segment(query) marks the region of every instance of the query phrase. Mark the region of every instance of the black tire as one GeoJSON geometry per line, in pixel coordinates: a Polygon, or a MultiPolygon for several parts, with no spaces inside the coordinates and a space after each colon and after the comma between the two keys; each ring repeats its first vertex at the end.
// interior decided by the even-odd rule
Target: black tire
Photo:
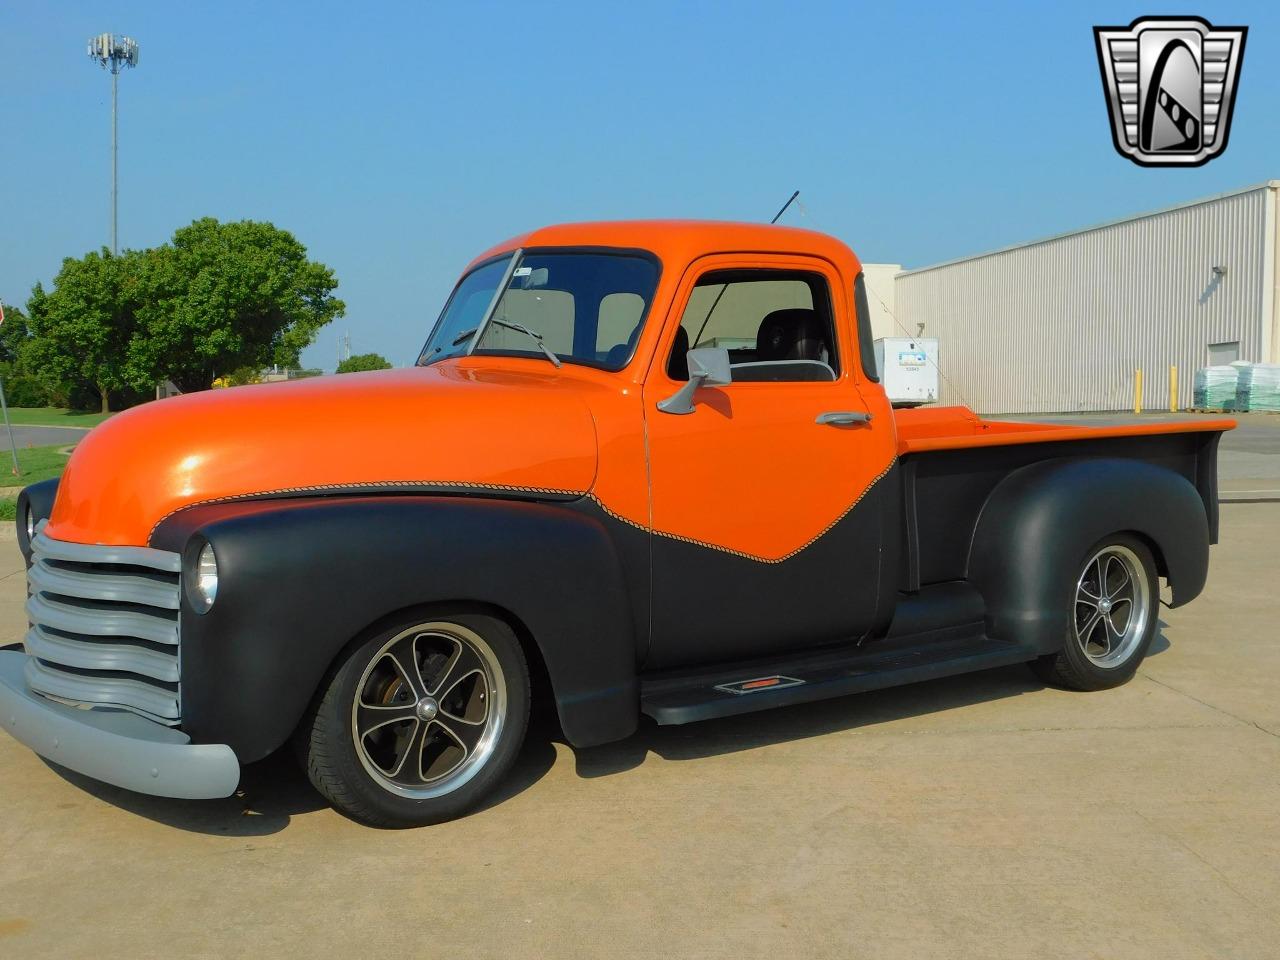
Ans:
{"type": "MultiPolygon", "coordinates": [[[[1094,691],[1121,686],[1133,677],[1149,649],[1158,629],[1159,611],[1159,582],[1157,569],[1150,550],[1140,539],[1127,534],[1114,534],[1102,539],[1087,551],[1076,567],[1075,579],[1063,586],[1064,603],[1068,604],[1070,621],[1061,651],[1042,657],[1030,664],[1033,670],[1045,683],[1073,690],[1094,691]],[[1130,623],[1126,617],[1124,637],[1117,636],[1118,611],[1123,611],[1122,588],[1117,589],[1117,598],[1108,599],[1106,613],[1102,612],[1102,601],[1109,588],[1098,590],[1099,602],[1091,605],[1090,598],[1102,568],[1096,565],[1098,557],[1114,558],[1106,562],[1108,571],[1125,567],[1125,573],[1134,579],[1134,597],[1145,597],[1141,621],[1130,623]],[[1111,617],[1113,601],[1117,615],[1115,620],[1111,617]],[[1094,612],[1105,619],[1094,620],[1094,612]]],[[[1102,573],[1102,580],[1119,583],[1118,573],[1102,573]]],[[[1131,612],[1137,610],[1138,602],[1129,600],[1131,612]]]]}
{"type": "Polygon", "coordinates": [[[416,616],[359,644],[337,665],[298,731],[297,745],[310,781],[336,810],[356,821],[376,827],[398,828],[428,825],[457,818],[479,804],[507,774],[519,752],[527,729],[530,706],[529,669],[521,646],[510,626],[493,616],[467,612],[434,612],[416,616]],[[469,644],[482,665],[460,679],[445,671],[463,672],[470,665],[457,660],[436,661],[449,655],[446,641],[469,644]],[[478,701],[483,712],[484,733],[471,752],[463,742],[479,724],[461,715],[475,716],[478,701]],[[446,769],[456,755],[463,758],[452,771],[434,780],[424,780],[423,764],[435,763],[429,773],[446,769]],[[399,664],[409,653],[415,658],[416,680],[408,680],[399,664]],[[437,700],[427,694],[435,676],[441,677],[437,700]],[[356,722],[369,730],[357,747],[356,722]],[[414,683],[421,683],[421,699],[413,691],[414,683]],[[377,705],[370,704],[371,691],[378,693],[377,705]],[[381,722],[382,715],[401,718],[381,722]],[[369,722],[375,711],[386,711],[369,722]],[[436,713],[426,701],[436,702],[436,713]],[[355,697],[363,690],[359,707],[355,697]]]}

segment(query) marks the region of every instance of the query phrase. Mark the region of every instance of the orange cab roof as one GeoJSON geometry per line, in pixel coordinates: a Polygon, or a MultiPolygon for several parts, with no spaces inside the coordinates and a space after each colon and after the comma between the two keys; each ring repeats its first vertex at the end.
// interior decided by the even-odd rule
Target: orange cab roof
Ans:
{"type": "Polygon", "coordinates": [[[509,239],[489,249],[474,260],[473,264],[519,247],[584,246],[642,249],[654,253],[666,264],[687,263],[705,254],[747,252],[806,254],[820,257],[843,267],[857,268],[857,259],[848,246],[831,236],[814,231],[775,225],[721,221],[675,220],[632,220],[573,223],[543,227],[509,239]]]}

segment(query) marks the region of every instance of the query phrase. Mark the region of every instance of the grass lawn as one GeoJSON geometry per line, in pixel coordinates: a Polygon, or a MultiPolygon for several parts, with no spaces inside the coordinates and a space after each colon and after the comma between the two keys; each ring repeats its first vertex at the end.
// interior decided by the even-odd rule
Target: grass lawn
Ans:
{"type": "Polygon", "coordinates": [[[49,407],[31,408],[9,407],[10,422],[15,425],[48,426],[93,427],[105,420],[111,414],[91,413],[79,413],[59,408],[49,407]]]}
{"type": "MultiPolygon", "coordinates": [[[[13,476],[12,455],[6,444],[0,440],[0,486],[24,486],[43,480],[60,476],[65,468],[69,458],[60,453],[67,445],[32,447],[19,447],[17,451],[21,477],[13,476]]],[[[0,438],[4,434],[0,430],[0,438]]]]}
{"type": "MultiPolygon", "coordinates": [[[[61,475],[69,458],[58,452],[64,445],[53,446],[18,448],[18,458],[22,473],[20,477],[13,476],[11,453],[6,449],[0,449],[0,487],[19,487],[61,475]]],[[[14,520],[16,516],[16,496],[0,497],[0,520],[14,520]]]]}

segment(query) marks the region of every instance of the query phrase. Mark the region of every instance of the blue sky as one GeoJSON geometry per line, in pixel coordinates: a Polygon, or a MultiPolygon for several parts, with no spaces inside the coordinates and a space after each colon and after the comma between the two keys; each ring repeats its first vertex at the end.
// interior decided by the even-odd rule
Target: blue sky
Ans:
{"type": "Polygon", "coordinates": [[[24,304],[33,283],[56,275],[62,256],[82,254],[109,241],[109,77],[83,53],[87,37],[109,29],[140,41],[141,66],[121,78],[121,246],[153,246],[196,217],[265,219],[291,231],[338,274],[348,310],[303,357],[310,364],[333,367],[337,334],[350,330],[354,351],[379,351],[398,365],[411,363],[460,269],[476,252],[509,235],[555,221],[669,216],[766,221],[797,187],[804,207],[784,221],[838,234],[866,260],[922,265],[1280,176],[1280,5],[1236,3],[1160,6],[1097,3],[938,5],[827,3],[245,3],[35,2],[0,10],[3,151],[0,155],[0,298],[24,304]],[[1117,156],[1111,144],[1090,26],[1173,12],[1251,27],[1229,149],[1205,167],[1192,170],[1144,170],[1117,156]]]}

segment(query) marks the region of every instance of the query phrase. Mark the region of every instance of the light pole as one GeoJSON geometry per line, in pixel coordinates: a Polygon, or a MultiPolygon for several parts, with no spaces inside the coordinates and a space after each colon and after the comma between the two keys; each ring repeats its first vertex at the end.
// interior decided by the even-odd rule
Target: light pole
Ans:
{"type": "Polygon", "coordinates": [[[139,50],[137,42],[129,37],[104,33],[89,39],[87,48],[88,56],[112,74],[112,175],[111,198],[111,249],[114,256],[118,252],[117,231],[117,97],[118,75],[124,67],[135,67],[138,62],[139,50]]]}

